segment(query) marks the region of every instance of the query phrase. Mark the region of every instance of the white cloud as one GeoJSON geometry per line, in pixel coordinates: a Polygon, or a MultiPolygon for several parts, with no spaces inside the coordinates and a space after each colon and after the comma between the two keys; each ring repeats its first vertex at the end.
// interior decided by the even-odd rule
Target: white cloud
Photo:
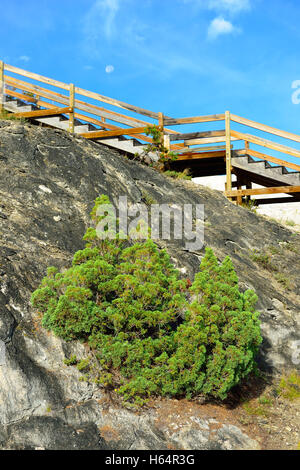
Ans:
{"type": "Polygon", "coordinates": [[[208,35],[209,39],[215,39],[219,36],[225,34],[230,34],[240,32],[240,29],[234,26],[231,22],[226,20],[222,17],[216,17],[210,24],[208,30],[208,35]]]}
{"type": "Polygon", "coordinates": [[[212,20],[209,26],[208,31],[208,37],[211,39],[216,39],[219,35],[225,34],[240,33],[241,29],[233,25],[232,22],[224,18],[224,16],[231,17],[251,9],[253,0],[183,0],[184,3],[193,5],[197,8],[200,8],[215,11],[219,16],[212,20]]]}
{"type": "Polygon", "coordinates": [[[120,0],[96,0],[90,9],[85,16],[83,21],[84,27],[84,32],[88,40],[96,40],[103,35],[108,39],[112,37],[115,31],[115,20],[117,13],[119,9],[120,0]]]}
{"type": "Polygon", "coordinates": [[[105,68],[105,72],[109,74],[113,72],[114,70],[114,66],[112,65],[107,65],[105,68]]]}
{"type": "Polygon", "coordinates": [[[25,55],[23,55],[19,57],[19,60],[23,62],[28,62],[30,61],[30,57],[25,55]]]}
{"type": "Polygon", "coordinates": [[[217,11],[229,13],[234,14],[249,10],[251,7],[251,0],[182,0],[187,3],[193,4],[199,7],[217,11]]]}

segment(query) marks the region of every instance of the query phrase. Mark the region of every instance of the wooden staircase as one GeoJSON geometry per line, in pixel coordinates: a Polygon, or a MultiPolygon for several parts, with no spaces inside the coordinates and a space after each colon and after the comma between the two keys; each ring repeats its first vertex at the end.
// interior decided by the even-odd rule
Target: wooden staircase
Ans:
{"type": "MultiPolygon", "coordinates": [[[[40,117],[35,116],[30,114],[35,112],[40,109],[35,105],[29,104],[19,99],[8,96],[4,96],[3,107],[6,111],[25,117],[28,112],[28,117],[33,121],[56,128],[69,131],[70,121],[68,114],[51,115],[40,117]]],[[[118,136],[118,137],[102,139],[98,138],[94,139],[95,141],[116,149],[120,150],[133,155],[145,153],[145,145],[135,138],[129,139],[124,136],[118,136]]],[[[90,123],[86,123],[78,119],[74,119],[74,134],[83,135],[81,134],[91,133],[99,130],[99,128],[90,123]]],[[[154,160],[158,158],[155,153],[150,153],[150,157],[154,160]]]]}
{"type": "MultiPolygon", "coordinates": [[[[122,102],[99,94],[8,65],[0,61],[0,109],[45,125],[64,130],[118,150],[127,154],[144,156],[148,144],[153,142],[148,133],[149,126],[157,126],[163,136],[165,149],[179,154],[177,160],[170,162],[171,169],[182,171],[188,168],[192,177],[222,175],[226,175],[225,195],[234,203],[240,204],[254,196],[272,195],[271,198],[256,199],[256,204],[296,202],[300,201],[300,166],[294,161],[300,157],[300,150],[251,134],[243,133],[231,127],[239,125],[299,143],[300,136],[243,118],[230,113],[191,117],[176,119],[122,102]],[[225,129],[210,131],[197,130],[202,123],[225,121],[225,129]],[[266,148],[284,154],[283,160],[264,153],[266,148]],[[172,128],[184,128],[188,125],[193,125],[194,132],[178,132],[172,128]],[[263,187],[258,189],[252,187],[253,183],[263,187]],[[80,95],[86,97],[86,102],[79,99],[80,95]],[[287,196],[272,197],[274,194],[287,196]],[[118,112],[117,108],[121,108],[123,112],[118,112]],[[236,181],[231,177],[236,174],[236,181]]],[[[154,161],[159,159],[158,152],[151,152],[147,157],[154,161]]]]}

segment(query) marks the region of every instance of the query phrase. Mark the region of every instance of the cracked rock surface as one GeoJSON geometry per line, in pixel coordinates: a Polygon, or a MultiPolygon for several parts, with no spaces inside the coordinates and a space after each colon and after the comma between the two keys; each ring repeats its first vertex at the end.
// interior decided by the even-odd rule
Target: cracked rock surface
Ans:
{"type": "MultiPolygon", "coordinates": [[[[68,267],[74,252],[83,247],[82,237],[89,224],[89,213],[97,196],[106,193],[115,204],[119,196],[126,195],[131,203],[154,201],[158,203],[185,204],[205,204],[205,245],[212,247],[220,260],[230,254],[237,271],[242,289],[252,288],[258,293],[264,340],[258,360],[261,368],[274,374],[294,368],[295,344],[299,341],[300,279],[298,275],[300,256],[300,236],[280,225],[230,203],[218,192],[187,182],[174,181],[101,145],[68,135],[60,131],[0,120],[0,341],[5,344],[5,361],[0,362],[0,448],[16,449],[259,449],[259,443],[228,417],[224,418],[203,411],[201,405],[193,406],[187,417],[188,401],[179,401],[185,409],[184,414],[173,412],[178,404],[177,400],[159,401],[153,408],[136,413],[123,409],[96,386],[79,381],[80,374],[75,368],[64,366],[63,359],[71,354],[84,357],[84,345],[64,342],[42,329],[29,301],[32,291],[37,288],[48,266],[68,267]],[[271,252],[271,265],[263,266],[253,259],[253,249],[260,253],[271,252]],[[284,283],[274,276],[279,272],[289,281],[284,283]]],[[[161,241],[161,246],[166,246],[174,262],[184,275],[192,279],[198,268],[204,250],[187,250],[184,240],[161,241]]]]}

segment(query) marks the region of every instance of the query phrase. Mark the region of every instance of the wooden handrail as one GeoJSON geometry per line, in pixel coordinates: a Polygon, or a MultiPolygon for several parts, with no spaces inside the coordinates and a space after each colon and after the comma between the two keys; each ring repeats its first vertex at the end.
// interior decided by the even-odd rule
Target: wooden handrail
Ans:
{"type": "MultiPolygon", "coordinates": [[[[86,90],[79,87],[75,87],[75,93],[84,96],[116,106],[139,114],[147,116],[154,119],[158,119],[158,113],[153,112],[136,106],[134,106],[116,99],[113,99],[97,93],[86,90]]],[[[41,75],[35,73],[29,72],[23,69],[8,65],[9,64],[4,64],[4,70],[19,75],[59,88],[66,90],[69,90],[69,84],[64,83],[41,75]]]]}
{"type": "Polygon", "coordinates": [[[300,151],[298,151],[290,147],[281,144],[277,144],[272,141],[268,140],[252,135],[239,132],[232,130],[231,131],[231,136],[239,138],[239,139],[247,141],[258,145],[264,147],[279,151],[286,154],[296,157],[300,157],[300,151]]]}
{"type": "Polygon", "coordinates": [[[225,134],[225,128],[224,130],[208,131],[202,132],[182,133],[177,133],[174,135],[170,135],[170,141],[185,140],[201,138],[209,137],[213,137],[224,136],[225,134]]]}
{"type": "Polygon", "coordinates": [[[67,90],[69,89],[69,85],[59,81],[34,73],[6,64],[4,64],[4,70],[7,71],[35,80],[41,82],[46,83],[49,85],[67,90]]]}
{"type": "Polygon", "coordinates": [[[165,117],[164,124],[167,126],[179,125],[184,124],[201,123],[206,122],[221,121],[225,119],[225,114],[213,114],[215,115],[203,116],[191,117],[176,119],[169,118],[165,117]]]}
{"type": "Polygon", "coordinates": [[[133,135],[142,133],[146,132],[147,128],[145,127],[139,127],[141,128],[119,129],[121,130],[109,131],[98,131],[79,134],[83,137],[90,139],[98,139],[111,137],[115,137],[125,135],[133,135]]]}
{"type": "MultiPolygon", "coordinates": [[[[5,83],[12,87],[34,93],[38,93],[39,95],[43,96],[42,93],[45,93],[52,96],[48,98],[50,99],[59,102],[61,101],[55,99],[56,97],[60,99],[64,99],[66,100],[68,99],[67,95],[64,95],[55,91],[47,89],[35,84],[23,81],[24,80],[17,79],[14,77],[4,75],[5,83]]],[[[47,97],[49,96],[44,96],[47,97]]]]}
{"type": "Polygon", "coordinates": [[[73,109],[74,108],[71,107],[67,108],[61,108],[45,109],[27,112],[16,113],[14,114],[16,117],[31,118],[37,117],[58,116],[64,114],[68,114],[73,113],[73,109]]]}
{"type": "Polygon", "coordinates": [[[125,109],[154,119],[158,119],[158,113],[153,112],[136,106],[131,105],[127,103],[101,95],[97,93],[88,91],[78,87],[76,87],[75,90],[76,93],[99,101],[125,109]]]}
{"type": "Polygon", "coordinates": [[[270,194],[279,193],[279,194],[284,193],[288,194],[293,193],[300,193],[300,186],[276,186],[278,187],[273,187],[254,189],[247,189],[237,190],[225,191],[225,195],[229,197],[245,196],[256,195],[270,194]]]}
{"type": "Polygon", "coordinates": [[[274,134],[274,135],[298,142],[300,143],[300,136],[296,134],[280,130],[276,128],[267,125],[261,124],[251,120],[232,114],[231,115],[231,121],[250,127],[269,133],[274,134]]]}
{"type": "MultiPolygon", "coordinates": [[[[23,100],[26,100],[35,104],[38,106],[42,106],[46,109],[55,109],[58,107],[51,103],[45,102],[41,100],[38,100],[32,97],[8,90],[5,93],[23,100]]],[[[106,121],[104,125],[104,123],[89,116],[83,115],[75,112],[74,115],[75,118],[81,119],[91,123],[97,125],[102,128],[112,130],[120,131],[124,134],[124,129],[107,123],[106,121]]],[[[153,143],[152,138],[145,135],[137,134],[136,137],[148,143],[153,143]]]]}
{"type": "Polygon", "coordinates": [[[25,101],[36,104],[36,99],[32,97],[16,92],[15,91],[6,89],[5,92],[6,95],[12,96],[16,98],[18,98],[25,101]]]}
{"type": "MultiPolygon", "coordinates": [[[[192,148],[183,146],[184,147],[180,147],[177,149],[172,146],[171,145],[171,150],[175,151],[179,154],[198,153],[207,152],[211,151],[212,152],[216,150],[226,150],[226,145],[222,145],[220,146],[212,146],[192,148]]],[[[233,149],[233,147],[231,144],[231,149],[233,149]]]]}
{"type": "MultiPolygon", "coordinates": [[[[224,136],[218,137],[212,137],[197,139],[186,140],[185,143],[186,145],[190,146],[195,145],[212,144],[217,143],[226,142],[226,137],[224,133],[224,136]]],[[[232,136],[231,141],[234,141],[243,140],[232,136]]]]}
{"type": "MultiPolygon", "coordinates": [[[[83,101],[76,99],[75,102],[75,107],[83,111],[123,124],[134,127],[139,126],[151,126],[151,123],[127,116],[83,101]]],[[[14,86],[19,89],[38,94],[43,97],[61,104],[68,105],[69,103],[69,98],[63,94],[59,93],[19,80],[12,77],[5,76],[6,83],[11,86],[14,86]]],[[[177,134],[177,132],[169,129],[163,129],[168,133],[177,134]]]]}
{"type": "MultiPolygon", "coordinates": [[[[138,120],[131,117],[120,114],[82,101],[75,99],[76,108],[107,118],[114,121],[129,125],[132,123],[132,125],[151,125],[150,123],[143,121],[138,120]],[[93,113],[93,110],[100,112],[93,113]]],[[[66,96],[51,90],[45,89],[36,85],[28,84],[12,77],[6,77],[6,83],[8,84],[29,92],[36,93],[43,97],[61,104],[68,104],[69,98],[66,96]]]]}
{"type": "MultiPolygon", "coordinates": [[[[75,86],[75,93],[95,99],[116,106],[156,119],[157,119],[158,114],[145,109],[134,106],[115,99],[112,99],[94,92],[91,92],[75,86]]],[[[69,85],[65,83],[34,73],[6,64],[4,64],[4,70],[10,72],[53,86],[59,88],[66,90],[69,90],[69,85]]],[[[60,98],[60,101],[55,100],[63,104],[67,104],[68,98],[51,91],[47,89],[47,93],[51,94],[53,97],[48,99],[60,98]],[[66,103],[61,101],[65,97],[66,103]]],[[[31,84],[34,89],[39,92],[42,89],[36,85],[31,84]]],[[[8,78],[12,80],[17,81],[13,76],[8,78]]],[[[44,95],[44,97],[48,97],[44,95]]]]}

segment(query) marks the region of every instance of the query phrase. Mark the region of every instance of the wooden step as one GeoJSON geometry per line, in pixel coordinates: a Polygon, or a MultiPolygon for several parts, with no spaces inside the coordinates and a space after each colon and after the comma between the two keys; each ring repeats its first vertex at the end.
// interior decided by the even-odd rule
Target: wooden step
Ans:
{"type": "Polygon", "coordinates": [[[299,185],[300,181],[300,172],[288,172],[286,168],[282,166],[271,166],[268,162],[264,161],[255,161],[252,157],[248,156],[233,156],[232,160],[232,164],[233,168],[240,170],[272,180],[278,182],[278,184],[285,184],[293,186],[299,185]]]}

